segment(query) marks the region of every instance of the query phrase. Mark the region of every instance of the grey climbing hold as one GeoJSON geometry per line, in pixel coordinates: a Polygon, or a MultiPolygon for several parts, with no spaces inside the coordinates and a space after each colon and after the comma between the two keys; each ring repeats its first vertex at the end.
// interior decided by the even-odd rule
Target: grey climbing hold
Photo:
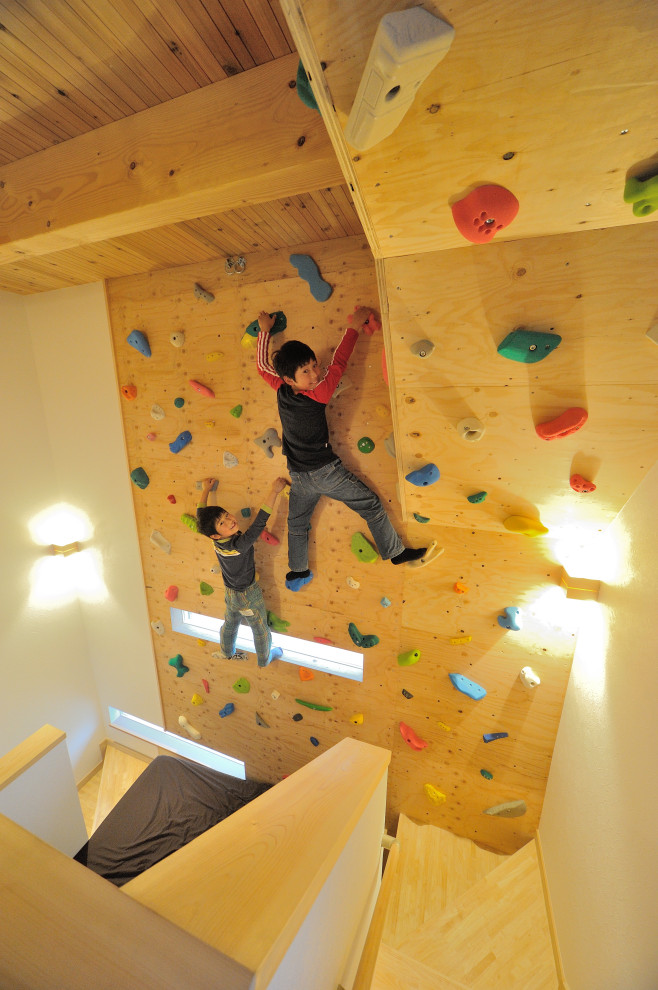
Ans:
{"type": "Polygon", "coordinates": [[[235,467],[239,464],[237,457],[229,451],[225,451],[223,455],[223,464],[225,468],[230,469],[235,467]]]}
{"type": "Polygon", "coordinates": [[[301,278],[308,282],[311,293],[316,300],[322,302],[326,301],[331,295],[333,290],[331,285],[322,278],[318,267],[315,261],[309,255],[297,254],[291,254],[289,259],[291,264],[296,268],[301,278]]]}
{"type": "Polygon", "coordinates": [[[159,531],[155,530],[150,535],[150,542],[164,552],[170,555],[171,551],[171,544],[159,531]]]}
{"type": "Polygon", "coordinates": [[[214,301],[215,297],[211,292],[203,288],[199,283],[194,283],[194,294],[197,298],[201,299],[207,303],[210,303],[214,301]]]}
{"type": "Polygon", "coordinates": [[[485,810],[484,814],[509,818],[522,816],[526,813],[527,808],[524,800],[516,800],[502,803],[485,810]]]}
{"type": "Polygon", "coordinates": [[[255,717],[256,723],[260,726],[265,728],[269,728],[269,725],[262,717],[258,712],[255,712],[255,717]]]}
{"type": "Polygon", "coordinates": [[[267,457],[273,458],[273,447],[281,447],[282,443],[275,428],[269,428],[262,436],[255,438],[253,442],[263,450],[267,457]]]}
{"type": "Polygon", "coordinates": [[[434,345],[430,340],[424,339],[414,343],[410,349],[413,355],[422,358],[426,358],[430,356],[434,349],[434,345]]]}

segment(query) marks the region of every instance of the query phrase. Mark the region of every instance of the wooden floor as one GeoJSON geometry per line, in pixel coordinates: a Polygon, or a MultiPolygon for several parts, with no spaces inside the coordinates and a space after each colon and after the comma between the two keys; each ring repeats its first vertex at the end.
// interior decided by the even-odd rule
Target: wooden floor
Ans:
{"type": "Polygon", "coordinates": [[[78,792],[88,837],[90,836],[145,768],[151,762],[149,758],[113,743],[107,743],[103,762],[94,774],[79,788],[78,792]]]}

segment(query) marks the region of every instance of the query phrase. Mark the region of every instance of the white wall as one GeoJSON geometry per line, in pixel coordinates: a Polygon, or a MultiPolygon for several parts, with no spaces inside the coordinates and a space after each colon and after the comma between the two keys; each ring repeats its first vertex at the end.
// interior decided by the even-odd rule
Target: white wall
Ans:
{"type": "Polygon", "coordinates": [[[657,763],[658,757],[658,542],[655,525],[658,489],[658,464],[634,493],[607,534],[612,557],[618,547],[619,557],[616,580],[601,589],[602,634],[580,634],[556,743],[540,827],[550,891],[569,990],[654,990],[658,985],[658,844],[656,840],[658,815],[657,763]]]}
{"type": "Polygon", "coordinates": [[[106,725],[108,703],[151,721],[162,721],[119,407],[119,402],[102,283],[24,297],[0,292],[0,336],[3,358],[0,374],[0,400],[4,433],[0,489],[2,493],[0,594],[3,616],[0,644],[3,668],[3,695],[7,700],[0,725],[0,752],[5,752],[47,721],[65,731],[76,778],[81,779],[100,760],[99,741],[114,734],[106,725]],[[105,594],[96,594],[92,602],[76,601],[54,608],[30,604],[30,571],[41,552],[31,539],[27,523],[38,512],[62,500],[85,511],[94,527],[91,545],[100,558],[105,594]]]}

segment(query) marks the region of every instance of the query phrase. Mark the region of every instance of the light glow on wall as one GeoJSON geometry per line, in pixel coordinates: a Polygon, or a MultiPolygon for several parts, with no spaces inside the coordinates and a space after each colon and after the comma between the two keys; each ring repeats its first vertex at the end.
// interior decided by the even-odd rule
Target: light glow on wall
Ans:
{"type": "Polygon", "coordinates": [[[47,608],[64,606],[79,600],[90,603],[101,602],[109,596],[103,576],[102,556],[97,549],[85,545],[93,536],[93,528],[87,514],[67,503],[58,503],[35,516],[28,524],[30,533],[35,543],[43,549],[43,555],[33,565],[30,576],[30,606],[47,608]],[[74,543],[81,544],[81,550],[66,555],[52,554],[52,546],[65,546],[74,543]]]}

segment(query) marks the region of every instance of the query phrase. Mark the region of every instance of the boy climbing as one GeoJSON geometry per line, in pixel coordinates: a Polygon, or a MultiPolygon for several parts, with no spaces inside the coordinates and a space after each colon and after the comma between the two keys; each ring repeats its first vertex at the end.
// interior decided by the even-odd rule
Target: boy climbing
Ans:
{"type": "Polygon", "coordinates": [[[271,647],[272,639],[267,620],[267,613],[261,589],[255,578],[254,544],[264,530],[278,495],[287,484],[286,478],[278,478],[273,484],[266,504],[261,507],[253,522],[243,534],[239,529],[237,518],[220,506],[207,506],[207,498],[217,479],[208,478],[203,481],[201,494],[197,510],[198,532],[213,540],[225,587],[225,619],[221,629],[220,642],[222,659],[247,660],[247,654],[235,649],[238,630],[241,621],[246,622],[252,630],[258,666],[263,668],[282,655],[282,649],[271,647]]]}
{"type": "Polygon", "coordinates": [[[326,372],[323,376],[315,354],[309,346],[297,340],[288,341],[269,359],[270,332],[275,319],[263,310],[259,315],[259,330],[257,346],[257,369],[262,378],[277,392],[277,403],[282,426],[283,451],[286,456],[292,484],[289,501],[288,532],[289,570],[285,584],[290,591],[298,591],[313,579],[308,562],[308,532],[312,514],[322,494],[342,502],[355,511],[366,521],[381,557],[397,565],[423,557],[426,548],[406,549],[394,529],[378,496],[346,469],[331,447],[325,409],[344,372],[359,335],[370,315],[370,310],[360,307],[349,319],[349,324],[326,372]]]}

